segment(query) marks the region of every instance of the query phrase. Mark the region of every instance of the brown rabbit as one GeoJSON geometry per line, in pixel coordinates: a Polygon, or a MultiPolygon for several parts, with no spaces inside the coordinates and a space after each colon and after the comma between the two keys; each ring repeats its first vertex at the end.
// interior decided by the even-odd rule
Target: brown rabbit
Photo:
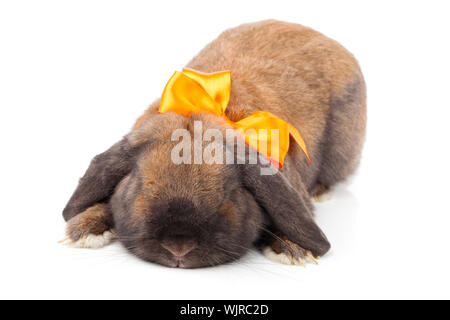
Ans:
{"type": "Polygon", "coordinates": [[[358,164],[365,136],[366,117],[365,84],[358,64],[352,55],[336,42],[309,28],[294,24],[270,20],[243,25],[226,31],[199,53],[186,67],[204,72],[231,70],[232,79],[231,94],[226,116],[233,121],[238,121],[258,110],[268,111],[296,127],[301,133],[306,143],[311,162],[306,161],[305,154],[292,139],[283,167],[273,175],[260,175],[261,164],[174,164],[171,160],[171,151],[178,142],[170,140],[175,129],[193,131],[194,121],[201,121],[204,129],[213,128],[224,130],[229,128],[224,119],[210,114],[197,113],[187,117],[173,113],[158,114],[159,100],[154,102],[138,120],[130,133],[105,152],[95,157],[63,212],[64,217],[68,224],[68,237],[78,246],[94,247],[106,244],[111,236],[109,232],[113,227],[117,237],[129,251],[143,259],[168,266],[189,268],[216,265],[237,259],[255,244],[271,255],[284,254],[293,263],[303,263],[305,256],[313,260],[329,251],[330,246],[325,236],[313,220],[311,197],[320,195],[353,173],[358,164]]]}

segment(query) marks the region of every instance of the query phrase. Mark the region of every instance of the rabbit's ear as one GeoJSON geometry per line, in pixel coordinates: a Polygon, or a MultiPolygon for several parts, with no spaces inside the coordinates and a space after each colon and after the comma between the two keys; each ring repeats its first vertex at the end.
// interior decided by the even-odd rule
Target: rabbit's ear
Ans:
{"type": "Polygon", "coordinates": [[[112,194],[116,186],[131,170],[135,162],[138,152],[138,147],[133,147],[126,137],[115,144],[109,149],[93,158],[84,176],[81,178],[77,188],[63,211],[63,218],[67,221],[78,214],[82,212],[89,207],[97,203],[106,201],[112,194]]]}
{"type": "Polygon", "coordinates": [[[316,256],[322,256],[329,250],[330,246],[329,242],[324,234],[314,221],[312,213],[306,202],[310,200],[306,191],[302,194],[295,190],[286,178],[278,171],[272,175],[261,175],[261,166],[248,164],[243,166],[243,182],[245,186],[253,195],[259,205],[266,211],[275,227],[278,231],[282,232],[291,241],[296,243],[305,249],[309,250],[316,256]]]}

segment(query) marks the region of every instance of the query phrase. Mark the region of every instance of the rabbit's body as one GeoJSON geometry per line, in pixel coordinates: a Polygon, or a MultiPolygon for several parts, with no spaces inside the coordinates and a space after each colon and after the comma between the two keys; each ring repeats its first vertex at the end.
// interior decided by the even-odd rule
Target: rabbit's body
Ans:
{"type": "Polygon", "coordinates": [[[310,195],[326,190],[350,175],[357,166],[365,135],[366,113],[364,81],[357,62],[352,55],[336,42],[309,28],[273,20],[244,25],[226,31],[197,55],[186,67],[204,72],[231,71],[232,80],[230,100],[225,115],[233,121],[238,121],[258,110],[267,111],[288,122],[299,130],[306,143],[311,162],[306,161],[305,154],[293,140],[282,169],[273,176],[261,176],[258,171],[259,165],[175,165],[171,160],[171,151],[176,143],[170,140],[174,130],[182,128],[192,132],[195,119],[201,121],[204,128],[227,129],[227,123],[219,117],[208,114],[196,114],[186,117],[172,113],[158,114],[159,99],[139,118],[132,130],[122,141],[94,159],[64,211],[64,216],[69,222],[68,231],[71,238],[76,241],[90,233],[99,234],[114,226],[119,238],[130,251],[144,259],[171,266],[194,267],[218,264],[240,257],[251,244],[259,241],[271,245],[277,253],[284,252],[299,260],[307,254],[321,256],[330,249],[327,239],[313,221],[310,195]],[[266,241],[263,231],[280,234],[266,241]],[[109,203],[94,210],[90,209],[98,203],[109,203]]]}
{"type": "MultiPolygon", "coordinates": [[[[248,116],[254,111],[261,110],[270,112],[294,125],[301,133],[305,141],[312,161],[309,165],[302,150],[293,142],[282,171],[295,187],[301,183],[311,193],[316,192],[318,184],[328,188],[345,179],[356,169],[365,137],[366,111],[365,83],[357,62],[352,55],[338,43],[311,29],[300,25],[270,20],[240,26],[226,31],[201,51],[186,67],[209,73],[224,70],[231,70],[232,84],[230,101],[225,114],[233,121],[238,121],[248,116]]],[[[143,123],[145,118],[157,112],[159,105],[158,100],[137,123],[135,129],[143,123]]]]}

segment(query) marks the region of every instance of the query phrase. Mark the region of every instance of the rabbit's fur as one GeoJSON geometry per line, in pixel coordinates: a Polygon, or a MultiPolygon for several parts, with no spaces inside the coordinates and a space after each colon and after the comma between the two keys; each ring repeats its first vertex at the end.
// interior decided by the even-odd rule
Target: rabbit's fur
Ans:
{"type": "Polygon", "coordinates": [[[258,110],[268,111],[287,121],[300,131],[306,143],[311,162],[307,161],[301,148],[292,140],[282,169],[274,175],[263,176],[259,174],[260,165],[201,164],[177,165],[170,160],[171,151],[177,142],[171,141],[172,131],[182,128],[192,132],[195,120],[201,121],[204,129],[211,128],[223,130],[229,127],[223,119],[209,114],[194,114],[189,117],[171,113],[158,114],[159,100],[153,103],[137,121],[130,133],[107,151],[95,157],[63,213],[68,223],[68,234],[74,241],[90,233],[98,234],[114,227],[118,238],[132,252],[143,259],[169,266],[196,267],[219,264],[239,258],[255,243],[270,244],[275,241],[293,244],[295,253],[290,245],[279,251],[302,256],[308,249],[316,257],[326,253],[330,246],[325,236],[313,221],[311,196],[326,190],[348,177],[357,167],[365,136],[366,117],[365,84],[357,62],[352,55],[336,42],[311,29],[299,25],[271,20],[248,24],[226,31],[199,53],[187,66],[198,71],[211,72],[230,70],[232,76],[231,97],[225,114],[233,121],[238,121],[258,110]]]}

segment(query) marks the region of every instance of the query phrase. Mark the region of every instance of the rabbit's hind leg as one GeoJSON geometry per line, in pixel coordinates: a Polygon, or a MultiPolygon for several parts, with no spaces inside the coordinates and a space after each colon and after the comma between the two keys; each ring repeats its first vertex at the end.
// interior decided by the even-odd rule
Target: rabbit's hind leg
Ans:
{"type": "Polygon", "coordinates": [[[361,152],[365,138],[366,124],[366,92],[364,80],[360,74],[351,84],[347,86],[344,92],[337,96],[332,97],[330,103],[330,113],[322,149],[322,162],[316,185],[311,194],[316,201],[323,200],[329,198],[329,191],[338,183],[345,181],[348,177],[354,173],[359,163],[361,152]]]}
{"type": "Polygon", "coordinates": [[[325,185],[318,183],[314,188],[312,192],[312,198],[313,198],[315,202],[323,202],[327,201],[331,199],[333,195],[333,189],[325,185]]]}

